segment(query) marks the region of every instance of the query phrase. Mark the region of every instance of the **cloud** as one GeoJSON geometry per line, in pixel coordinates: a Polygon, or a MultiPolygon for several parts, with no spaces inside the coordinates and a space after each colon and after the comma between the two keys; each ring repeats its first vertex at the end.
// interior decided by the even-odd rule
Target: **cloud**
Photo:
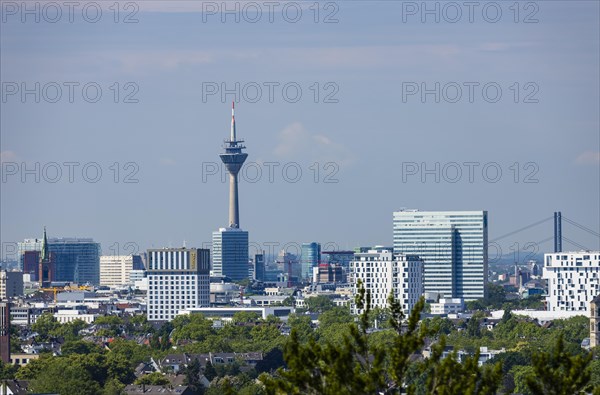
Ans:
{"type": "Polygon", "coordinates": [[[280,132],[278,138],[279,142],[273,152],[276,157],[286,160],[298,160],[316,162],[322,163],[333,162],[337,163],[340,167],[351,164],[353,161],[351,152],[343,145],[335,142],[324,134],[314,134],[307,131],[301,123],[297,122],[289,125],[280,132]]]}
{"type": "Polygon", "coordinates": [[[0,162],[13,162],[17,160],[18,159],[17,155],[13,151],[7,150],[0,152],[0,162]]]}
{"type": "Polygon", "coordinates": [[[600,165],[600,151],[584,151],[586,152],[582,152],[575,160],[575,163],[581,165],[600,165]]]}

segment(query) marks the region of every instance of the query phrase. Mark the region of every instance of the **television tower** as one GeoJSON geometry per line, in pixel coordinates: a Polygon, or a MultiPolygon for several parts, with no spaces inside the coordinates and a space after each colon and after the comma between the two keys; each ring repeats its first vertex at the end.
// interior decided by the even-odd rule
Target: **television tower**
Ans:
{"type": "Polygon", "coordinates": [[[239,219],[238,186],[238,173],[247,157],[247,154],[241,151],[246,148],[243,144],[244,140],[238,140],[236,136],[236,131],[234,111],[234,102],[232,102],[232,114],[230,138],[229,140],[225,139],[223,147],[225,152],[219,155],[226,168],[230,176],[229,212],[229,228],[239,228],[240,224],[239,219]]]}

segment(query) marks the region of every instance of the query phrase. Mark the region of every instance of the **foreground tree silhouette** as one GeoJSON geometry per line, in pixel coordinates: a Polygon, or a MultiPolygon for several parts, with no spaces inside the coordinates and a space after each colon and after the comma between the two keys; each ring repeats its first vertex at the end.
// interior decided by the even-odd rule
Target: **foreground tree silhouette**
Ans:
{"type": "Polygon", "coordinates": [[[557,340],[553,350],[532,355],[533,374],[527,377],[526,383],[530,391],[535,395],[570,395],[588,393],[592,390],[594,395],[600,395],[600,388],[592,388],[590,383],[591,375],[589,367],[593,354],[589,353],[586,355],[571,355],[565,351],[563,336],[561,335],[557,340]]]}
{"type": "MultiPolygon", "coordinates": [[[[348,333],[344,335],[343,344],[337,346],[329,342],[321,345],[311,338],[306,345],[301,344],[297,333],[293,330],[284,350],[284,358],[287,364],[287,369],[279,369],[274,376],[263,374],[260,378],[269,394],[415,394],[414,385],[408,384],[406,378],[409,368],[418,357],[416,353],[422,350],[426,338],[434,333],[424,324],[419,322],[421,313],[425,305],[423,297],[418,301],[406,321],[400,303],[391,296],[388,300],[389,307],[390,341],[387,346],[370,343],[369,338],[370,321],[369,317],[372,309],[370,293],[359,283],[359,291],[355,301],[358,308],[363,311],[359,317],[358,324],[350,324],[348,333]]],[[[491,374],[492,369],[481,370],[477,365],[477,355],[474,360],[462,365],[456,361],[455,354],[441,360],[442,344],[435,350],[431,359],[419,365],[425,375],[436,376],[428,382],[427,394],[481,394],[494,393],[500,384],[500,365],[495,367],[496,374],[491,374]]]]}
{"type": "Polygon", "coordinates": [[[432,355],[424,364],[426,379],[426,394],[450,395],[455,394],[467,395],[480,394],[495,394],[502,380],[502,367],[501,363],[490,365],[478,366],[479,358],[479,350],[474,355],[465,357],[460,363],[454,353],[447,357],[442,359],[442,355],[445,347],[445,338],[441,337],[439,344],[432,346],[432,355]]]}

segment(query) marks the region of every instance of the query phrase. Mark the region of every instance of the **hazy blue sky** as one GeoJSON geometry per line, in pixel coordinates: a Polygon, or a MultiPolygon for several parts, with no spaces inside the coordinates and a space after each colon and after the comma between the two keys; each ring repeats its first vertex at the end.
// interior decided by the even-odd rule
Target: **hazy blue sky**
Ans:
{"type": "MultiPolygon", "coordinates": [[[[2,95],[1,126],[2,175],[1,208],[1,240],[5,244],[40,235],[45,224],[51,237],[93,237],[105,247],[132,242],[141,248],[186,245],[199,246],[210,240],[212,231],[227,224],[228,185],[218,176],[206,174],[219,159],[223,139],[229,135],[231,96],[206,95],[208,87],[244,85],[236,107],[238,137],[245,138],[251,166],[240,186],[240,221],[254,243],[319,241],[349,248],[359,245],[392,244],[392,212],[403,207],[430,210],[489,210],[490,240],[561,211],[565,217],[600,232],[599,7],[598,1],[552,1],[520,2],[518,16],[513,2],[477,3],[471,16],[464,3],[426,3],[440,8],[439,23],[420,9],[422,2],[363,1],[323,2],[317,17],[313,1],[277,6],[270,16],[266,2],[255,2],[262,8],[261,21],[250,23],[257,15],[242,1],[240,19],[219,13],[222,2],[122,2],[116,24],[113,1],[96,3],[103,13],[95,24],[95,6],[76,5],[71,24],[66,6],[59,17],[53,7],[40,3],[38,23],[21,9],[20,2],[3,2],[0,30],[2,95]],[[440,83],[440,103],[432,95],[408,94],[414,87],[432,89],[440,83]],[[421,180],[422,163],[431,170],[439,163],[439,183],[431,173],[421,180]],[[40,82],[40,104],[31,93],[21,98],[21,88],[33,89],[40,82]],[[39,162],[39,184],[32,173],[23,177],[22,162],[32,170],[39,162]],[[81,171],[87,163],[88,179],[95,179],[98,166],[103,173],[96,183],[85,181],[81,171]],[[299,182],[291,183],[281,174],[286,166],[288,180],[303,170],[299,182]],[[68,162],[78,162],[70,183],[68,162]],[[272,103],[266,83],[276,83],[272,103]],[[262,97],[253,104],[257,85],[262,86],[262,97]],[[271,181],[267,162],[277,162],[271,181]],[[261,178],[251,184],[257,168],[263,169],[261,178]],[[297,102],[292,102],[298,85],[303,91],[297,102]],[[94,104],[95,87],[102,88],[102,95],[94,104]],[[291,23],[298,9],[303,10],[299,22],[291,23]],[[69,103],[69,86],[73,82],[73,102],[69,103]],[[138,103],[124,103],[129,93],[138,103]],[[463,16],[454,24],[457,8],[463,16]],[[123,23],[128,15],[138,23],[123,23]],[[89,82],[86,99],[81,88],[89,82]],[[498,86],[503,92],[494,103],[498,86]],[[456,100],[457,85],[463,94],[456,100]],[[57,85],[63,95],[56,99],[57,85]],[[287,97],[281,90],[288,83],[287,97]]],[[[535,242],[551,237],[552,223],[502,239],[507,254],[509,244],[535,242]]],[[[589,248],[600,248],[600,239],[565,222],[563,232],[567,238],[589,248]]],[[[539,248],[541,252],[553,248],[548,241],[539,248]]],[[[565,240],[565,249],[575,248],[565,240]]]]}

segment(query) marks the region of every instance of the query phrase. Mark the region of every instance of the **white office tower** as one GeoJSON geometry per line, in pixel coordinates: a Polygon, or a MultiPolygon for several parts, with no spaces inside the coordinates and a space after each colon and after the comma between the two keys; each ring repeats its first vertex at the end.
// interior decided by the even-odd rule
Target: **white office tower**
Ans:
{"type": "Polygon", "coordinates": [[[429,293],[436,293],[445,298],[461,298],[467,301],[485,297],[485,286],[487,281],[488,261],[487,211],[431,211],[403,210],[393,213],[393,229],[394,252],[419,256],[424,261],[424,292],[429,293]]]}
{"type": "Polygon", "coordinates": [[[100,285],[107,286],[118,286],[125,285],[130,283],[130,275],[133,269],[133,255],[108,255],[100,257],[100,285]]]}
{"type": "MultiPolygon", "coordinates": [[[[366,290],[371,292],[372,302],[373,307],[388,308],[388,298],[391,292],[401,304],[405,314],[409,313],[423,293],[423,263],[418,257],[413,255],[395,254],[389,249],[375,247],[367,252],[354,254],[354,260],[350,262],[350,280],[355,296],[359,279],[366,290]]],[[[362,312],[353,303],[352,310],[355,315],[362,312]]]]}
{"type": "Polygon", "coordinates": [[[588,314],[591,301],[600,294],[600,251],[581,251],[579,252],[557,252],[544,255],[544,263],[543,278],[547,280],[548,291],[547,302],[547,311],[582,311],[584,315],[588,314]]]}
{"type": "Polygon", "coordinates": [[[210,254],[209,249],[169,248],[148,250],[148,263],[147,276],[148,280],[147,303],[148,308],[147,315],[149,321],[167,321],[173,319],[179,311],[186,308],[209,307],[209,299],[210,285],[209,281],[210,261],[210,254]]]}

